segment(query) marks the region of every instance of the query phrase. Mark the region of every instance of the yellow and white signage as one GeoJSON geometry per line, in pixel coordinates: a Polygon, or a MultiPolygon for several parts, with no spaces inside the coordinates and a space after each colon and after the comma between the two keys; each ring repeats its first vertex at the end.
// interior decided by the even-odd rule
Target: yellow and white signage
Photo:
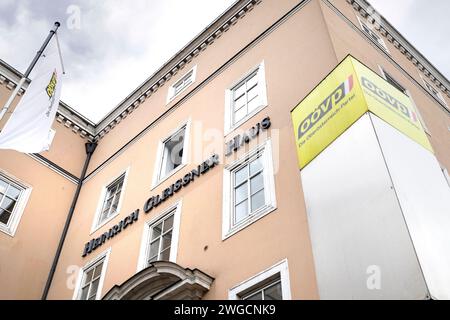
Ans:
{"type": "Polygon", "coordinates": [[[344,132],[366,112],[370,111],[429,150],[433,151],[416,113],[415,108],[408,97],[351,56],[348,56],[298,105],[292,110],[292,119],[294,127],[300,170],[308,164],[340,135],[344,132]]]}

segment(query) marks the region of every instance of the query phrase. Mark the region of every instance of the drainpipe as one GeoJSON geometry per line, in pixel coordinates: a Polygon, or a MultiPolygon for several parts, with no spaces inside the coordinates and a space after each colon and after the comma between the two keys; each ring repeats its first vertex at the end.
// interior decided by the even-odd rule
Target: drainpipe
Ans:
{"type": "Polygon", "coordinates": [[[78,182],[77,187],[72,202],[71,206],[68,213],[64,227],[56,252],[45,286],[41,299],[42,300],[46,300],[54,275],[63,246],[70,224],[79,196],[90,160],[97,146],[97,142],[90,142],[85,144],[86,154],[87,154],[81,176],[78,182]]]}

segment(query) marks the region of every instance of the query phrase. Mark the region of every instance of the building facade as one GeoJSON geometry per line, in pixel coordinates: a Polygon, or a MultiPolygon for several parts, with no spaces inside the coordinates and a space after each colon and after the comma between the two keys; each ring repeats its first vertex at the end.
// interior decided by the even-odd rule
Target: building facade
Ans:
{"type": "MultiPolygon", "coordinates": [[[[299,170],[291,111],[304,100],[349,54],[405,95],[413,106],[439,165],[440,182],[450,183],[446,167],[450,168],[450,82],[364,0],[239,0],[126,98],[96,125],[61,102],[53,127],[56,132],[50,151],[37,155],[0,150],[0,299],[202,299],[294,299],[355,298],[447,298],[450,283],[444,283],[439,295],[432,289],[414,236],[405,240],[418,257],[413,256],[414,274],[392,290],[389,270],[376,268],[383,263],[374,258],[370,263],[350,262],[319,256],[316,228],[312,228],[309,179],[299,170]],[[328,288],[324,272],[339,280],[349,276],[348,269],[354,275],[357,288],[340,291],[328,288]],[[335,268],[323,269],[318,264],[340,264],[335,268]],[[380,278],[370,285],[379,270],[380,278]]],[[[4,104],[21,75],[8,64],[0,62],[0,104],[4,104]]],[[[358,243],[358,225],[345,222],[345,216],[340,220],[338,235],[358,243]]],[[[391,252],[389,248],[369,242],[367,251],[391,252]]],[[[336,247],[337,255],[356,254],[350,247],[336,247]]],[[[405,235],[410,224],[400,220],[405,235]]],[[[0,123],[0,129],[7,120],[7,115],[0,123]]],[[[399,239],[391,239],[394,248],[399,239]]],[[[325,193],[320,199],[331,200],[325,193]]]]}

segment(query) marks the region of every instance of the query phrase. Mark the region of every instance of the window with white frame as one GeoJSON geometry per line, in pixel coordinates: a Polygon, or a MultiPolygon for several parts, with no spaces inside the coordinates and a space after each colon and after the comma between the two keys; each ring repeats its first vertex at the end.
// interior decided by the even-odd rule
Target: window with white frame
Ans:
{"type": "Polygon", "coordinates": [[[258,286],[249,291],[245,293],[240,293],[240,300],[282,300],[282,293],[281,280],[279,274],[272,278],[274,279],[269,279],[258,286]]]}
{"type": "Polygon", "coordinates": [[[171,249],[174,218],[174,211],[159,221],[155,224],[151,226],[150,238],[149,247],[149,252],[148,263],[156,261],[169,261],[171,249]]]}
{"type": "Polygon", "coordinates": [[[288,263],[286,259],[243,282],[229,290],[229,300],[290,300],[291,298],[288,263]]]}
{"type": "Polygon", "coordinates": [[[271,143],[269,139],[267,142],[250,152],[241,159],[227,166],[224,170],[224,189],[223,238],[230,236],[254,222],[275,209],[276,207],[273,166],[271,147],[271,143]]]}
{"type": "Polygon", "coordinates": [[[97,257],[96,259],[89,263],[83,268],[81,269],[79,278],[73,298],[75,300],[99,300],[101,297],[101,292],[106,272],[107,265],[110,253],[110,248],[97,257]]]}
{"type": "Polygon", "coordinates": [[[97,226],[102,225],[106,221],[117,214],[119,209],[119,205],[124,185],[126,173],[123,173],[122,175],[107,186],[101,210],[98,217],[97,226]]]}
{"type": "Polygon", "coordinates": [[[225,123],[226,130],[230,130],[242,123],[262,109],[267,106],[267,98],[265,76],[265,67],[263,61],[259,66],[250,72],[234,85],[230,89],[226,90],[226,125],[225,123]]]}
{"type": "Polygon", "coordinates": [[[447,106],[446,102],[443,96],[439,90],[438,90],[432,85],[422,77],[422,79],[428,92],[432,94],[435,98],[442,102],[443,104],[447,106]]]}
{"type": "Polygon", "coordinates": [[[381,46],[385,52],[389,53],[389,51],[384,41],[369,25],[364,22],[358,17],[357,17],[360,24],[361,28],[371,39],[373,41],[377,44],[381,46]]]}
{"type": "Polygon", "coordinates": [[[158,261],[167,261],[176,262],[178,244],[181,208],[181,201],[179,201],[168,208],[159,215],[145,224],[142,240],[138,265],[138,271],[143,269],[153,262],[158,261]]]}
{"type": "Polygon", "coordinates": [[[155,171],[153,179],[153,187],[165,180],[180,169],[187,163],[187,150],[189,133],[190,121],[188,121],[167,138],[161,141],[158,149],[157,160],[157,164],[155,167],[155,171]]]}
{"type": "Polygon", "coordinates": [[[4,174],[0,174],[0,230],[9,235],[14,236],[16,230],[20,219],[22,215],[31,190],[32,189],[15,180],[10,178],[4,174]]]}
{"type": "Polygon", "coordinates": [[[196,74],[196,70],[197,66],[195,66],[185,74],[182,78],[177,81],[171,86],[169,88],[167,103],[171,101],[179,94],[183,91],[193,83],[195,82],[196,74]]]}

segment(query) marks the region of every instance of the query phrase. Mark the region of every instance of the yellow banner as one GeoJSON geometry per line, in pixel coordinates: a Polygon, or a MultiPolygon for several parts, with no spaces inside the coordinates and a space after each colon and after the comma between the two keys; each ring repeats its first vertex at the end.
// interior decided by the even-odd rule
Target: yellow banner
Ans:
{"type": "Polygon", "coordinates": [[[340,135],[344,132],[365,113],[369,110],[432,152],[432,149],[420,123],[414,107],[409,98],[388,83],[382,78],[349,55],[298,105],[291,112],[295,135],[299,165],[301,170],[318,155],[340,135]]]}

